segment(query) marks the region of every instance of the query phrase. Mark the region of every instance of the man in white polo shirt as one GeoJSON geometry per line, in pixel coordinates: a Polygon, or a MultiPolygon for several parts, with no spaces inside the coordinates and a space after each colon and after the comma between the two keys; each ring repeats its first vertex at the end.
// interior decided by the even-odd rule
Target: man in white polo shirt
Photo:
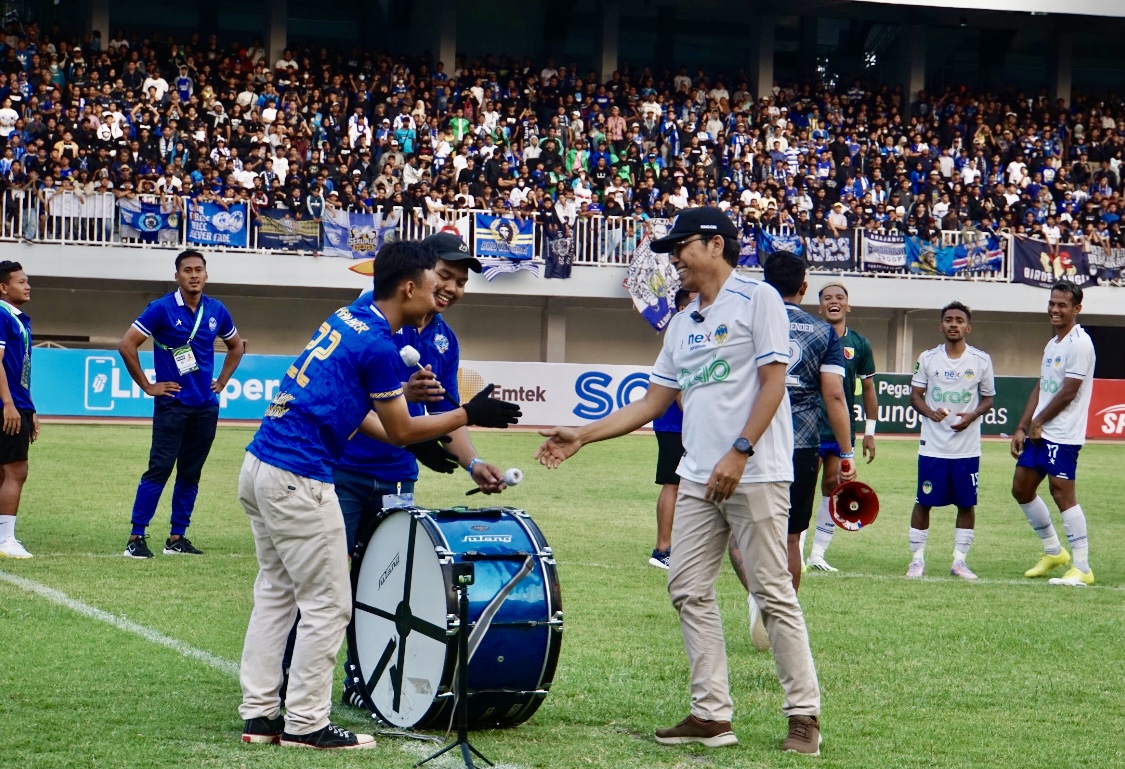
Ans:
{"type": "Polygon", "coordinates": [[[680,725],[655,731],[661,744],[698,743],[711,748],[738,743],[729,723],[733,713],[724,640],[714,585],[732,532],[746,560],[750,591],[762,611],[785,696],[784,712],[790,721],[783,751],[818,755],[820,694],[803,615],[794,591],[787,565],[788,488],[793,479],[793,429],[785,379],[789,356],[789,322],[782,299],[774,288],[734,273],[739,254],[737,229],[718,208],[704,207],[680,212],[667,236],[650,243],[655,252],[670,252],[684,288],[700,294],[670,322],[644,398],[580,429],[558,427],[540,432],[549,439],[536,451],[536,460],[553,469],[586,444],[624,435],[660,416],[681,392],[684,412],[684,456],[676,470],[681,479],[675,510],[668,589],[679,615],[691,672],[691,713],[680,725]]]}

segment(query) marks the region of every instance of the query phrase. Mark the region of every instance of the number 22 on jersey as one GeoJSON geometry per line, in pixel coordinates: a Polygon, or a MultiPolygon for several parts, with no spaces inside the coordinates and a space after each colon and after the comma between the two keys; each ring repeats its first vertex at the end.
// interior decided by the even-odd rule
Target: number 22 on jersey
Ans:
{"type": "Polygon", "coordinates": [[[342,340],[341,332],[331,329],[330,324],[326,322],[321,324],[317,334],[304,349],[309,353],[298,370],[296,362],[287,369],[287,375],[293,378],[300,387],[304,387],[311,381],[305,372],[312,360],[324,360],[329,357],[342,340]]]}

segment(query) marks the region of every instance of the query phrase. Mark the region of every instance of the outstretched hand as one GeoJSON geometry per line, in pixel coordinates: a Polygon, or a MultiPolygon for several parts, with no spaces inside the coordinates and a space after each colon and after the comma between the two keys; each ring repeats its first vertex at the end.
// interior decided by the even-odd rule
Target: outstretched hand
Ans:
{"type": "Polygon", "coordinates": [[[539,430],[539,433],[548,439],[535,451],[534,458],[549,469],[555,469],[564,461],[578,452],[582,445],[577,430],[565,426],[539,430]]]}

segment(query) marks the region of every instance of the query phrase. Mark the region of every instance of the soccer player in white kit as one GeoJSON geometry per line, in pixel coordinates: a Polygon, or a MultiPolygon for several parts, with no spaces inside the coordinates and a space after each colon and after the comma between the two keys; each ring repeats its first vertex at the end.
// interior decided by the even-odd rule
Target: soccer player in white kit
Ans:
{"type": "Polygon", "coordinates": [[[941,309],[939,328],[946,339],[943,344],[922,353],[917,361],[912,379],[911,406],[922,416],[916,501],[911,516],[909,540],[912,559],[906,577],[918,578],[924,575],[924,551],[929,531],[930,511],[935,506],[956,505],[955,544],[951,574],[971,581],[978,578],[966,565],[967,554],[973,542],[981,449],[980,418],[991,409],[995,393],[994,370],[989,354],[967,344],[966,338],[971,331],[971,310],[960,302],[952,302],[941,309]]]}
{"type": "Polygon", "coordinates": [[[667,590],[679,615],[690,671],[691,714],[676,726],[655,730],[656,741],[662,744],[697,743],[711,748],[737,744],[730,722],[733,712],[727,657],[715,587],[730,533],[734,535],[745,558],[750,591],[762,614],[785,697],[784,710],[790,728],[781,750],[816,755],[820,749],[820,692],[803,615],[788,570],[786,540],[789,512],[789,486],[793,479],[793,426],[785,379],[790,356],[789,322],[782,299],[773,287],[736,274],[739,233],[725,213],[714,207],[697,207],[679,212],[668,235],[650,244],[654,253],[670,252],[684,288],[700,294],[670,321],[645,397],[579,429],[560,427],[540,431],[548,439],[536,452],[536,460],[553,469],[589,443],[624,435],[662,415],[680,392],[684,411],[683,456],[677,469],[680,481],[674,517],[667,590]]]}
{"type": "Polygon", "coordinates": [[[1078,454],[1085,441],[1088,409],[1092,394],[1096,357],[1092,339],[1077,322],[1084,291],[1072,281],[1059,281],[1052,287],[1048,308],[1049,319],[1056,335],[1045,346],[1039,390],[1033,391],[1011,442],[1011,452],[1017,461],[1011,492],[1044,546],[1044,554],[1024,576],[1039,577],[1070,562],[1071,557],[1061,546],[1047,506],[1036,492],[1044,477],[1048,477],[1051,496],[1060,510],[1064,528],[1073,553],[1073,566],[1060,578],[1050,580],[1050,584],[1073,586],[1092,585],[1094,579],[1088,556],[1087,523],[1075,491],[1078,454]]]}

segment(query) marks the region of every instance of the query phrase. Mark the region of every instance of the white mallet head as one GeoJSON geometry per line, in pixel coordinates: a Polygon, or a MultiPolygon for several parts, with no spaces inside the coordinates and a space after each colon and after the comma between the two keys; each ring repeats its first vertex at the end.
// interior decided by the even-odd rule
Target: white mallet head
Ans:
{"type": "Polygon", "coordinates": [[[523,478],[523,474],[521,470],[517,468],[511,468],[504,473],[503,480],[504,483],[509,486],[515,486],[522,482],[523,478]]]}
{"type": "Polygon", "coordinates": [[[400,350],[400,356],[402,360],[408,367],[413,368],[418,366],[420,362],[420,354],[414,347],[407,345],[400,350]]]}

